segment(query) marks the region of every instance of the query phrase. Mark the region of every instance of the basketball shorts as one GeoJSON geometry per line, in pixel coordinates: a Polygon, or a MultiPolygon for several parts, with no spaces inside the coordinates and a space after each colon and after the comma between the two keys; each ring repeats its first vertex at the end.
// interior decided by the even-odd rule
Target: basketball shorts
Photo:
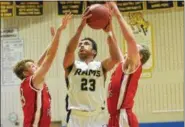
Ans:
{"type": "Polygon", "coordinates": [[[71,115],[70,113],[69,120],[67,126],[68,127],[107,127],[108,119],[109,116],[107,111],[106,110],[102,110],[90,112],[86,111],[75,110],[71,110],[71,115]]]}

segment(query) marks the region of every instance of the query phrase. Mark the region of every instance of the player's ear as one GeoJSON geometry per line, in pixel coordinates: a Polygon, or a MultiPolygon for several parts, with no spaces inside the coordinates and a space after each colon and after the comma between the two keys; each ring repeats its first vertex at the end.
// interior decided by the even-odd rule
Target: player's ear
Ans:
{"type": "Polygon", "coordinates": [[[143,56],[140,52],[139,57],[140,55],[140,61],[143,57],[143,56]]]}
{"type": "Polygon", "coordinates": [[[23,75],[26,76],[27,76],[29,72],[27,71],[23,71],[23,75]]]}
{"type": "Polygon", "coordinates": [[[98,53],[94,50],[92,50],[92,53],[95,55],[98,53]]]}
{"type": "Polygon", "coordinates": [[[28,69],[29,68],[25,68],[22,73],[24,76],[28,76],[30,73],[28,69]]]}

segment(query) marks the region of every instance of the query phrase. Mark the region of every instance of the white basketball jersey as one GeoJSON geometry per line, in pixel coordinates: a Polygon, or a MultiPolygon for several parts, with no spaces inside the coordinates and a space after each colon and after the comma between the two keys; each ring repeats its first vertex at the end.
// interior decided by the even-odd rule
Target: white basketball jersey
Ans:
{"type": "Polygon", "coordinates": [[[68,109],[86,110],[89,111],[95,110],[98,108],[102,107],[104,104],[104,99],[105,101],[104,94],[104,89],[105,81],[102,67],[101,62],[93,61],[87,64],[85,62],[79,61],[75,61],[72,69],[68,77],[68,87],[69,85],[68,94],[68,109]]]}

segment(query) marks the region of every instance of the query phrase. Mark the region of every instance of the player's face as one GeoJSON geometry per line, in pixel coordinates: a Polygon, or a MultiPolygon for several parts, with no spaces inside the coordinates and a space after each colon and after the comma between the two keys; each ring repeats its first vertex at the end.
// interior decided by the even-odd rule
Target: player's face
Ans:
{"type": "Polygon", "coordinates": [[[33,75],[34,73],[37,69],[38,68],[36,64],[32,62],[27,62],[25,65],[26,68],[24,72],[26,73],[23,73],[27,76],[33,75]]]}
{"type": "Polygon", "coordinates": [[[88,40],[84,40],[80,42],[78,46],[78,54],[80,58],[91,55],[92,53],[92,48],[93,50],[91,41],[88,40]]]}

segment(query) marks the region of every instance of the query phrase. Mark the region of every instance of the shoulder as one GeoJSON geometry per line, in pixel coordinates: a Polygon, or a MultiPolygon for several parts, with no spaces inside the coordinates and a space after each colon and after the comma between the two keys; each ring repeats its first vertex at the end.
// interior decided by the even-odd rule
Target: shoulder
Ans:
{"type": "Polygon", "coordinates": [[[103,70],[102,63],[99,61],[94,61],[90,62],[88,66],[90,67],[88,68],[99,69],[103,70]]]}
{"type": "Polygon", "coordinates": [[[41,90],[43,88],[39,89],[35,88],[32,82],[32,77],[34,76],[30,76],[26,78],[22,81],[21,86],[22,89],[26,89],[29,90],[29,89],[33,90],[37,92],[41,90]]]}
{"type": "Polygon", "coordinates": [[[102,62],[98,61],[92,61],[91,64],[97,65],[101,66],[102,64],[102,62]]]}
{"type": "Polygon", "coordinates": [[[31,79],[32,76],[30,76],[25,78],[24,78],[21,83],[21,86],[25,86],[23,85],[30,83],[31,79]]]}
{"type": "Polygon", "coordinates": [[[121,68],[122,66],[122,71],[126,74],[132,74],[140,70],[142,70],[142,65],[140,61],[138,64],[128,64],[127,61],[122,61],[121,68]]]}
{"type": "Polygon", "coordinates": [[[116,72],[122,72],[120,73],[124,72],[122,70],[123,62],[119,62],[118,65],[117,63],[113,69],[114,74],[116,72]]]}
{"type": "Polygon", "coordinates": [[[77,60],[76,61],[75,59],[74,64],[78,64],[83,63],[81,61],[77,60]]]}
{"type": "Polygon", "coordinates": [[[73,66],[82,66],[86,63],[84,62],[79,60],[75,60],[73,66]]]}

